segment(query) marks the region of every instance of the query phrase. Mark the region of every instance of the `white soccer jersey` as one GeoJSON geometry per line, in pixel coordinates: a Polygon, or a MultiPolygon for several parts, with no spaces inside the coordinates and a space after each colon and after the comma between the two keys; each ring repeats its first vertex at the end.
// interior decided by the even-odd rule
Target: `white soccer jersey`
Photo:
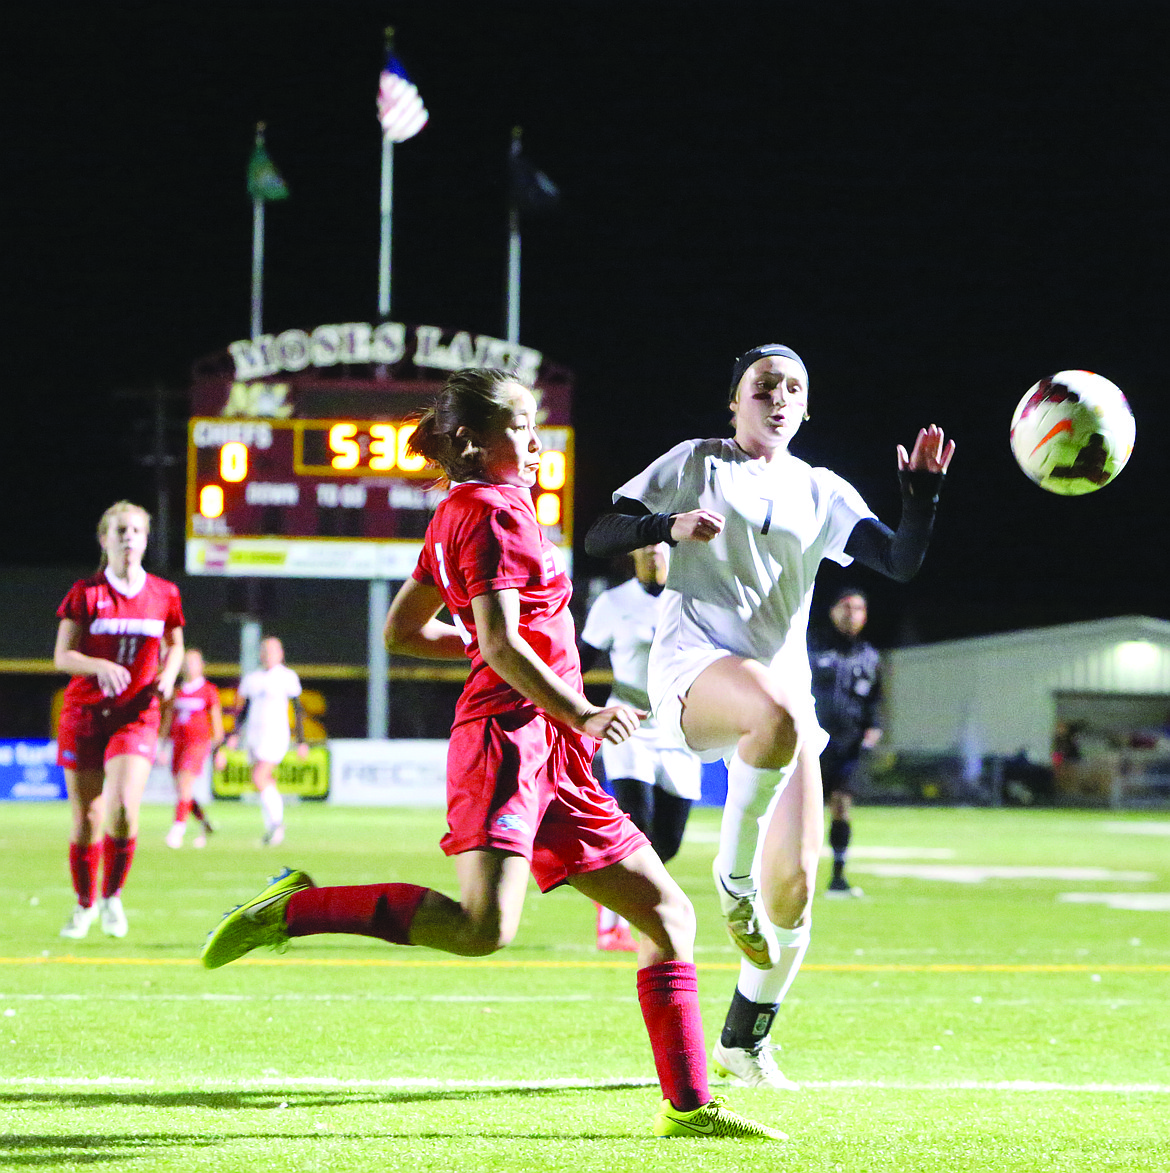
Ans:
{"type": "Polygon", "coordinates": [[[302,690],[298,675],[284,664],[278,664],[268,669],[257,669],[245,675],[239,687],[238,696],[249,701],[246,725],[246,744],[253,757],[262,761],[280,761],[287,751],[291,740],[287,706],[291,699],[300,695],[302,690]]]}
{"type": "Polygon", "coordinates": [[[644,709],[648,705],[647,680],[649,654],[661,610],[662,593],[656,596],[645,590],[635,577],[599,595],[588,614],[581,632],[581,640],[590,646],[609,653],[615,684],[615,697],[644,709]]]}
{"type": "Polygon", "coordinates": [[[749,456],[731,439],[688,440],[676,446],[615,492],[614,497],[636,498],[654,513],[680,513],[702,508],[724,516],[724,530],[710,543],[683,541],[673,548],[654,651],[668,653],[706,646],[782,666],[807,678],[806,632],[816,571],[823,557],[845,566],[852,561],[843,548],[858,520],[874,515],[854,488],[830,470],[814,467],[785,452],[769,461],[749,456]]]}

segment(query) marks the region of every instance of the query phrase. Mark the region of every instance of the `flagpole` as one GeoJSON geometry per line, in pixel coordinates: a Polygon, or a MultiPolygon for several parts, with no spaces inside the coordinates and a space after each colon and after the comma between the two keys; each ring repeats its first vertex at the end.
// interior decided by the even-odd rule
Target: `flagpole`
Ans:
{"type": "MultiPolygon", "coordinates": [[[[253,225],[250,324],[251,338],[256,341],[262,333],[265,226],[265,201],[258,192],[253,194],[253,225]]],[[[239,656],[241,677],[260,666],[259,651],[262,635],[262,623],[253,604],[256,593],[254,580],[247,580],[245,584],[244,612],[240,622],[240,651],[239,656]]],[[[255,148],[263,147],[266,125],[263,121],[256,123],[255,148]]]]}
{"type": "MultiPolygon", "coordinates": [[[[262,332],[263,287],[265,221],[264,205],[265,201],[257,195],[253,195],[252,283],[251,292],[251,339],[256,340],[262,332]]],[[[256,126],[256,146],[262,146],[264,142],[265,122],[258,122],[256,126]]]]}
{"type": "MultiPolygon", "coordinates": [[[[385,578],[377,578],[369,581],[367,599],[367,739],[386,739],[389,735],[389,655],[383,638],[383,628],[389,604],[391,583],[385,578]]],[[[389,134],[382,134],[380,193],[380,241],[378,285],[378,313],[380,321],[389,321],[391,310],[392,227],[394,142],[389,134]]],[[[393,41],[393,27],[385,29],[385,50],[389,57],[393,41]]],[[[378,367],[378,377],[385,377],[385,366],[378,367]]]]}
{"type": "MultiPolygon", "coordinates": [[[[520,326],[521,238],[519,209],[514,185],[510,184],[510,192],[508,216],[509,222],[508,272],[507,279],[507,322],[506,329],[507,341],[514,345],[519,344],[520,326]]],[[[519,157],[521,150],[522,129],[514,126],[510,148],[510,159],[514,161],[519,157]]]]}
{"type": "MultiPolygon", "coordinates": [[[[385,28],[385,63],[379,78],[377,106],[382,133],[382,154],[380,208],[381,231],[379,260],[378,311],[381,321],[389,320],[391,310],[393,179],[394,143],[410,139],[424,127],[429,116],[416,87],[409,80],[393,52],[394,28],[385,28]]],[[[390,581],[381,578],[370,580],[368,598],[368,640],[367,737],[385,739],[389,732],[389,659],[382,632],[389,601],[390,581]]],[[[386,365],[377,365],[377,378],[384,379],[387,373],[386,365]]]]}
{"type": "Polygon", "coordinates": [[[381,229],[380,234],[379,286],[378,295],[378,313],[382,321],[388,320],[391,312],[391,266],[394,142],[384,135],[382,146],[380,210],[381,229]]]}

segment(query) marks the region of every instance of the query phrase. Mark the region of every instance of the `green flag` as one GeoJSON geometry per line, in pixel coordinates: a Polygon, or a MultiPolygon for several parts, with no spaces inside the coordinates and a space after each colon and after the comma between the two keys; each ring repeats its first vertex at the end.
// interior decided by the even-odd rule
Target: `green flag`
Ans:
{"type": "Polygon", "coordinates": [[[267,153],[262,136],[258,135],[255,147],[248,167],[247,188],[253,200],[262,201],[272,201],[286,199],[289,195],[288,188],[267,153]]]}

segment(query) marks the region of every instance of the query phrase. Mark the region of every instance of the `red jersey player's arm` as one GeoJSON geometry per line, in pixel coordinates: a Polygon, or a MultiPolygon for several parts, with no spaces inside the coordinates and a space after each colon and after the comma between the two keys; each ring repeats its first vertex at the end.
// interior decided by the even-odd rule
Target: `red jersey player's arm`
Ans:
{"type": "Polygon", "coordinates": [[[412,578],[406,581],[393,600],[384,627],[384,641],[389,651],[424,659],[459,660],[466,658],[465,646],[455,626],[439,621],[436,617],[443,605],[443,600],[436,587],[423,584],[412,578]]]}
{"type": "Polygon", "coordinates": [[[637,729],[645,713],[621,703],[602,708],[591,704],[585,696],[570,686],[539,657],[519,630],[520,606],[518,589],[505,589],[476,596],[471,601],[480,652],[488,666],[509,685],[556,720],[595,737],[617,744],[626,739],[637,729]]]}
{"type": "Polygon", "coordinates": [[[222,705],[216,689],[215,697],[209,709],[209,714],[212,730],[213,745],[217,748],[224,744],[225,736],[222,705]]]}
{"type": "Polygon", "coordinates": [[[83,633],[82,626],[72,619],[62,618],[59,624],[54,654],[54,664],[57,669],[70,675],[96,677],[103,695],[114,696],[125,690],[130,684],[131,674],[128,668],[115,662],[84,654],[79,649],[83,633]]]}
{"type": "Polygon", "coordinates": [[[160,723],[157,740],[160,744],[170,736],[174,713],[173,695],[170,700],[164,701],[162,705],[160,723]]]}
{"type": "Polygon", "coordinates": [[[159,695],[165,700],[170,700],[173,695],[176,679],[181,669],[184,656],[184,648],[183,631],[181,627],[174,627],[164,634],[162,641],[163,656],[161,668],[155,682],[159,695]]]}

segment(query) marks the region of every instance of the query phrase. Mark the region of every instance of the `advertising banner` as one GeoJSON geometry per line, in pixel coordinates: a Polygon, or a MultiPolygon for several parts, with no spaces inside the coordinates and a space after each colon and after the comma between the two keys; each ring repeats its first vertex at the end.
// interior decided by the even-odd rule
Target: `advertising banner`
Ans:
{"type": "Polygon", "coordinates": [[[65,800],[66,793],[63,769],[56,764],[57,745],[55,741],[31,740],[0,740],[0,800],[31,801],[50,801],[65,800]]]}
{"type": "Polygon", "coordinates": [[[417,740],[335,739],[330,741],[332,756],[330,801],[337,805],[374,806],[445,807],[447,740],[417,740]]]}
{"type": "MultiPolygon", "coordinates": [[[[290,750],[276,768],[275,776],[280,793],[306,800],[325,800],[329,794],[330,770],[330,750],[324,745],[311,745],[306,758],[302,759],[294,749],[290,750]]],[[[216,799],[238,799],[247,794],[256,794],[251,779],[251,766],[247,753],[241,750],[229,750],[226,754],[227,759],[224,771],[214,771],[212,779],[212,793],[216,799]]]]}

